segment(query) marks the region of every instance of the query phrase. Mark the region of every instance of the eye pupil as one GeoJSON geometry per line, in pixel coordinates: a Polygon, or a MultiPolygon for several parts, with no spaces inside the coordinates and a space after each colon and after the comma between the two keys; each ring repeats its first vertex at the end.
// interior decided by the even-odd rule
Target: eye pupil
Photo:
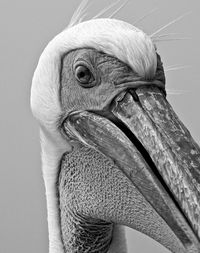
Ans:
{"type": "Polygon", "coordinates": [[[85,72],[81,71],[83,72],[79,72],[78,75],[79,78],[83,78],[85,76],[85,72]]]}

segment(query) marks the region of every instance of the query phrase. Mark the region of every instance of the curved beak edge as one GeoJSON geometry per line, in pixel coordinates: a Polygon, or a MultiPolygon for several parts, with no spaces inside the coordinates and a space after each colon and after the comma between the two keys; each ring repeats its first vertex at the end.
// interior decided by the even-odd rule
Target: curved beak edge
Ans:
{"type": "MultiPolygon", "coordinates": [[[[113,221],[130,227],[138,230],[148,235],[168,248],[173,252],[200,252],[200,226],[199,226],[200,214],[200,148],[194,141],[186,128],[176,115],[163,94],[158,88],[151,88],[143,87],[132,91],[128,91],[115,98],[110,106],[109,111],[104,118],[100,112],[89,112],[87,111],[75,112],[68,116],[64,123],[65,134],[75,140],[77,140],[99,151],[114,161],[127,178],[130,186],[137,190],[137,194],[130,197],[141,196],[144,203],[148,203],[148,212],[138,212],[142,216],[140,220],[142,224],[138,224],[137,218],[138,213],[134,212],[135,208],[135,201],[127,201],[127,206],[121,218],[113,221]]],[[[143,203],[139,208],[144,208],[143,203]]]]}

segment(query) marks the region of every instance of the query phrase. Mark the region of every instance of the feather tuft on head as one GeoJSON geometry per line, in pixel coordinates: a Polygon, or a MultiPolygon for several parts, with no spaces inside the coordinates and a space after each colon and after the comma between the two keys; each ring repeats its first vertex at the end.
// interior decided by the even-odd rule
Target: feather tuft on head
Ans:
{"type": "Polygon", "coordinates": [[[142,31],[128,23],[114,19],[91,19],[68,28],[56,36],[47,46],[43,52],[39,60],[38,65],[35,71],[33,79],[31,95],[31,104],[33,112],[36,117],[47,131],[52,133],[54,137],[57,130],[58,122],[62,113],[59,102],[59,88],[61,61],[62,57],[70,51],[79,48],[87,47],[94,48],[99,51],[106,53],[115,57],[129,65],[139,76],[145,79],[152,79],[154,78],[157,65],[157,59],[155,47],[151,39],[142,31]]]}

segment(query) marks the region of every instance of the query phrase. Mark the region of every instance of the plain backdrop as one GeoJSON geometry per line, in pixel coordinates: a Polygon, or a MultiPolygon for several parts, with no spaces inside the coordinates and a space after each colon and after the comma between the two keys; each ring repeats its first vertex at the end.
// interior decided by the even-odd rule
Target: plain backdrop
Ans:
{"type": "MultiPolygon", "coordinates": [[[[0,253],[48,253],[46,203],[41,169],[38,127],[31,114],[29,103],[31,79],[39,57],[46,44],[58,33],[66,27],[72,14],[80,2],[79,0],[68,1],[64,0],[20,0],[16,1],[0,0],[0,7],[0,139],[0,159],[1,164],[0,173],[0,253]]],[[[164,30],[159,34],[179,33],[171,37],[177,38],[190,37],[190,39],[160,42],[157,47],[166,68],[174,65],[187,66],[187,68],[166,72],[167,82],[167,88],[173,94],[168,94],[168,99],[181,119],[191,132],[196,141],[200,144],[200,102],[199,98],[200,94],[200,35],[199,31],[200,21],[200,1],[176,0],[159,1],[151,0],[130,0],[126,7],[118,13],[116,17],[132,23],[153,9],[158,8],[155,12],[136,25],[149,34],[186,12],[191,11],[189,15],[164,30]]],[[[169,251],[148,237],[129,229],[127,233],[129,252],[156,253],[161,252],[165,253],[169,251]]],[[[92,0],[89,10],[89,18],[113,1],[105,1],[92,0]]]]}

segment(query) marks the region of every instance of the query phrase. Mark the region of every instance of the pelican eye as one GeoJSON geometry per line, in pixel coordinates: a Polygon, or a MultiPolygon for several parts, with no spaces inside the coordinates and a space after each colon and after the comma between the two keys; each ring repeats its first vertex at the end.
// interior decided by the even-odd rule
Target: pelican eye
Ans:
{"type": "Polygon", "coordinates": [[[75,78],[79,81],[80,85],[86,88],[88,88],[94,86],[94,80],[95,80],[93,75],[88,67],[84,65],[77,65],[75,69],[75,78]]]}

